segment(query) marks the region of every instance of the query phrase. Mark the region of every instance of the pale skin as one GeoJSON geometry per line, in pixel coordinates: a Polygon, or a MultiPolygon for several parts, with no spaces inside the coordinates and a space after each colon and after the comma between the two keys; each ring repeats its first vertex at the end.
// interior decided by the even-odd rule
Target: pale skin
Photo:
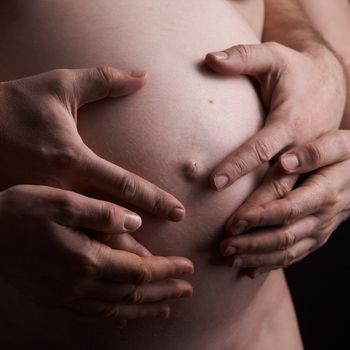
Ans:
{"type": "MultiPolygon", "coordinates": [[[[346,132],[341,132],[336,145],[343,144],[345,151],[339,146],[331,147],[338,134],[336,130],[342,120],[346,95],[344,73],[339,62],[311,30],[307,35],[307,29],[294,31],[289,27],[289,36],[279,37],[280,31],[275,31],[271,23],[279,23],[281,17],[274,19],[272,14],[267,20],[271,19],[265,29],[265,40],[273,38],[293,48],[288,50],[275,44],[267,43],[253,47],[233,47],[221,53],[213,53],[207,56],[207,61],[211,68],[219,73],[227,75],[250,74],[260,82],[265,105],[270,109],[265,127],[247,143],[236,150],[213,171],[212,184],[215,189],[222,190],[255,167],[279,155],[283,150],[319,137],[320,139],[295,150],[301,153],[300,157],[293,157],[292,150],[279,157],[279,165],[272,168],[262,185],[229,220],[226,227],[228,237],[220,244],[220,250],[223,256],[227,256],[230,266],[247,268],[246,272],[251,277],[270,270],[288,266],[304,258],[313,251],[321,247],[338,225],[348,217],[346,204],[340,195],[346,189],[341,173],[331,175],[340,180],[335,182],[328,170],[326,176],[323,169],[313,175],[292,191],[298,178],[297,174],[308,172],[317,168],[316,164],[329,164],[347,157],[347,149],[346,132]],[[302,69],[298,70],[298,63],[310,72],[314,72],[306,82],[303,77],[304,73],[302,69]],[[335,77],[331,89],[323,88],[325,81],[330,81],[335,77]],[[305,35],[304,40],[299,41],[300,31],[305,35]],[[300,121],[308,115],[309,124],[300,121]],[[315,100],[309,97],[311,90],[315,100]],[[297,166],[298,160],[303,166],[297,166]],[[339,104],[332,104],[335,99],[339,104]],[[330,128],[335,131],[327,133],[330,128]],[[250,234],[240,235],[246,232],[250,234]]],[[[290,2],[281,2],[267,1],[266,5],[276,9],[276,15],[294,8],[290,2]]],[[[343,17],[346,4],[333,2],[325,5],[338,12],[338,17],[343,17]]],[[[346,28],[338,28],[334,21],[335,43],[342,43],[339,34],[344,32],[346,28]]],[[[341,45],[337,44],[338,53],[346,63],[348,56],[344,53],[345,43],[341,45]]],[[[294,28],[304,28],[302,23],[294,28]]],[[[291,16],[289,24],[296,20],[291,16]]],[[[308,3],[310,13],[312,6],[308,3]]],[[[314,16],[317,23],[317,12],[314,16]]]]}
{"type": "Polygon", "coordinates": [[[82,70],[59,70],[20,80],[0,83],[0,94],[3,102],[0,107],[1,126],[7,130],[1,134],[1,162],[7,170],[1,177],[0,207],[2,232],[0,242],[2,249],[2,276],[24,293],[41,304],[65,307],[96,317],[121,320],[145,317],[168,317],[170,309],[165,300],[191,296],[192,288],[189,283],[175,277],[193,272],[193,266],[188,259],[177,257],[153,257],[150,252],[129,235],[140,227],[142,222],[139,215],[118,205],[93,199],[67,191],[38,185],[49,185],[67,189],[75,186],[78,178],[81,191],[106,194],[134,205],[162,218],[175,221],[181,220],[184,215],[183,205],[174,197],[138,176],[100,158],[83,143],[76,129],[77,110],[84,104],[108,97],[120,97],[136,92],[146,83],[146,73],[141,71],[121,71],[113,68],[102,67],[82,70]],[[27,232],[47,233],[18,246],[19,241],[26,242],[25,233],[27,232]],[[5,263],[14,253],[22,257],[19,266],[5,263]],[[102,271],[110,271],[110,283],[100,282],[102,271]],[[42,264],[42,257],[45,250],[56,251],[53,255],[42,264]],[[47,281],[39,277],[52,275],[52,271],[59,272],[47,281]],[[82,232],[77,236],[81,228],[90,230],[90,237],[82,232]],[[65,281],[64,288],[57,288],[60,281],[65,281]],[[76,271],[80,271],[81,279],[76,281],[76,271]],[[15,219],[20,212],[21,220],[15,219]],[[69,270],[75,273],[69,277],[69,270]],[[19,183],[34,184],[24,186],[19,183]],[[23,123],[24,114],[27,122],[23,123]],[[120,291],[113,296],[115,290],[120,291]]]}

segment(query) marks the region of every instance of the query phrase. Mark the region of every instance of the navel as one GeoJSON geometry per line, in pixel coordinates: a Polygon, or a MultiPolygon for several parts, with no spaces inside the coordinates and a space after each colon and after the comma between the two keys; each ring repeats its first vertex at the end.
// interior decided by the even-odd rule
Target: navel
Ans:
{"type": "Polygon", "coordinates": [[[198,180],[204,173],[204,169],[203,165],[200,162],[192,160],[191,161],[187,161],[183,166],[183,174],[187,180],[192,182],[198,180]]]}

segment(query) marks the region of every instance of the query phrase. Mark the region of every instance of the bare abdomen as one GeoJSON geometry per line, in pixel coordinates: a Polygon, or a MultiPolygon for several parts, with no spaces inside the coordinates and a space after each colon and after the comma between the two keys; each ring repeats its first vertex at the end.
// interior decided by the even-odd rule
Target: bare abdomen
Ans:
{"type": "Polygon", "coordinates": [[[150,80],[146,87],[135,95],[116,101],[106,101],[84,108],[79,115],[79,130],[85,142],[99,155],[142,176],[175,195],[186,206],[187,217],[182,223],[170,223],[150,217],[142,213],[143,225],[135,236],[155,254],[187,256],[195,263],[196,273],[191,279],[194,286],[194,298],[174,303],[172,318],[167,321],[132,321],[127,328],[120,330],[100,321],[90,327],[81,325],[68,315],[42,311],[12,295],[26,312],[21,321],[23,326],[37,324],[27,333],[40,337],[56,339],[56,343],[66,341],[58,334],[70,331],[70,346],[76,343],[84,349],[92,345],[97,349],[209,349],[225,349],[254,340],[244,330],[257,328],[264,318],[267,306],[273,303],[276,295],[286,296],[285,303],[289,303],[289,296],[279,272],[262,287],[265,277],[252,281],[227,268],[217,253],[217,245],[222,235],[222,228],[227,218],[244,200],[259,182],[263,173],[259,171],[243,178],[224,193],[216,193],[208,187],[208,177],[212,168],[230,152],[262,127],[263,113],[260,102],[248,78],[225,78],[217,76],[202,67],[201,62],[206,53],[241,43],[258,42],[258,38],[235,11],[231,2],[215,0],[157,1],[153,0],[53,1],[32,1],[30,9],[24,0],[14,2],[21,5],[11,10],[21,21],[2,24],[5,34],[0,41],[0,79],[6,80],[58,68],[78,68],[107,64],[122,68],[144,68],[150,73],[150,80]]]}

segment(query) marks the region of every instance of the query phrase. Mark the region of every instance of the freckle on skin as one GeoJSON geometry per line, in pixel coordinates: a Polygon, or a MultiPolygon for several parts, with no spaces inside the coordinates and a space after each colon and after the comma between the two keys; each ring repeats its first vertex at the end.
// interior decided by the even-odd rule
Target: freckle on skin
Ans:
{"type": "Polygon", "coordinates": [[[213,100],[209,100],[208,101],[210,104],[214,104],[214,101],[213,100]]]}

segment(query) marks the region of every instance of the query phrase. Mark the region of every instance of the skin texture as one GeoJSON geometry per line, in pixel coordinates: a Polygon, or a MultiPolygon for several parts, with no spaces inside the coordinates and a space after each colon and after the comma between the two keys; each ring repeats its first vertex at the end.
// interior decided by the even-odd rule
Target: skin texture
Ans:
{"type": "Polygon", "coordinates": [[[135,244],[119,220],[117,215],[113,217],[108,214],[112,211],[118,212],[118,207],[106,202],[93,199],[71,192],[43,186],[19,185],[2,192],[0,196],[0,204],[1,214],[0,223],[2,230],[0,242],[2,250],[1,259],[1,276],[36,303],[49,307],[61,307],[87,315],[104,319],[119,320],[147,317],[168,317],[170,306],[164,301],[192,295],[192,288],[188,282],[173,278],[179,275],[193,273],[193,264],[186,259],[177,257],[160,258],[138,249],[131,249],[135,244]],[[92,230],[104,240],[104,236],[114,235],[118,232],[125,232],[114,239],[113,249],[87,236],[84,230],[92,230]],[[22,220],[17,219],[20,211],[22,220]],[[13,260],[14,256],[21,257],[13,260]]]}
{"type": "MultiPolygon", "coordinates": [[[[235,11],[231,2],[206,1],[207,11],[197,11],[202,2],[194,1],[179,2],[129,1],[105,1],[96,6],[96,2],[62,1],[53,2],[37,1],[29,7],[24,0],[18,7],[10,6],[11,20],[3,21],[2,51],[7,53],[1,56],[1,77],[8,80],[57,68],[92,67],[103,64],[124,68],[141,67],[149,72],[149,82],[139,93],[114,101],[104,101],[82,108],[78,120],[78,129],[86,145],[100,156],[144,178],[176,196],[187,209],[186,219],[177,224],[153,217],[121,200],[113,199],[115,203],[138,213],[142,218],[143,224],[134,237],[153,254],[163,256],[185,256],[194,262],[196,273],[189,280],[195,289],[191,302],[184,301],[171,303],[173,313],[169,320],[131,321],[121,331],[108,321],[84,321],[59,309],[47,309],[26,301],[8,284],[1,285],[5,303],[0,306],[7,322],[7,349],[18,329],[24,330],[17,342],[41,343],[44,349],[53,345],[59,348],[93,347],[100,349],[130,348],[135,349],[205,349],[247,347],[251,349],[271,349],[271,343],[278,349],[300,349],[301,345],[293,309],[288,290],[281,272],[277,272],[253,281],[224,266],[225,262],[216,251],[225,221],[253,190],[259,182],[264,172],[263,168],[247,176],[229,190],[217,195],[208,187],[210,170],[233,149],[253,135],[262,124],[263,110],[253,86],[247,78],[227,79],[215,75],[202,65],[202,57],[205,52],[241,42],[256,44],[259,40],[235,11]],[[31,56],[23,65],[22,56],[31,56]]],[[[111,201],[110,195],[95,194],[111,201]]]]}
{"type": "MultiPolygon", "coordinates": [[[[184,214],[183,205],[174,197],[138,176],[100,158],[85,145],[78,133],[76,125],[78,108],[87,103],[107,97],[121,97],[139,90],[146,82],[145,73],[136,71],[130,72],[121,71],[110,67],[76,70],[57,70],[24,79],[0,83],[0,112],[1,146],[0,161],[7,170],[1,175],[0,186],[4,189],[21,183],[49,185],[66,189],[72,188],[82,193],[109,194],[111,198],[121,199],[160,217],[177,221],[182,219],[184,214]],[[22,122],[25,115],[26,122],[22,122]]],[[[82,291],[81,281],[71,279],[65,288],[66,295],[56,295],[56,285],[48,283],[47,279],[36,276],[36,270],[28,261],[31,253],[34,261],[39,256],[42,260],[43,252],[48,246],[60,250],[51,265],[46,260],[44,273],[48,276],[54,262],[58,267],[66,264],[62,247],[54,240],[45,241],[46,236],[33,241],[34,246],[23,244],[24,252],[18,249],[18,241],[23,242],[25,227],[30,227],[29,231],[35,232],[48,225],[47,211],[39,211],[36,216],[34,226],[31,221],[32,215],[22,213],[27,210],[20,205],[21,201],[26,200],[35,208],[35,204],[44,205],[43,192],[51,196],[50,207],[62,215],[59,219],[64,225],[68,224],[79,231],[81,226],[90,230],[91,244],[97,244],[96,239],[107,246],[98,245],[108,254],[108,248],[123,249],[141,256],[148,256],[152,254],[128,234],[138,229],[142,222],[139,215],[123,207],[96,200],[92,211],[92,203],[84,208],[84,201],[89,204],[88,198],[70,195],[66,203],[63,199],[63,193],[46,188],[40,192],[35,186],[27,186],[23,192],[14,188],[9,191],[0,192],[1,200],[6,204],[1,212],[1,238],[2,258],[7,259],[11,256],[27,256],[19,266],[3,263],[2,275],[7,281],[15,285],[24,294],[30,293],[32,298],[50,305],[62,305],[63,296],[67,297],[71,290],[76,290],[78,297],[82,291]],[[10,225],[15,221],[14,216],[20,214],[20,225],[10,225]],[[8,213],[6,205],[17,209],[8,213]],[[80,203],[74,204],[74,199],[79,199],[80,203]],[[81,220],[81,215],[85,215],[85,220],[81,220]],[[18,283],[22,278],[26,283],[18,283]],[[11,200],[7,199],[10,192],[11,200]]],[[[167,284],[166,289],[172,295],[180,295],[184,292],[188,292],[188,283],[174,280],[173,286],[167,284]]],[[[76,250],[84,251],[89,237],[75,242],[76,250]]],[[[157,311],[170,307],[164,303],[158,307],[149,308],[149,316],[153,317],[157,311]]],[[[78,259],[72,265],[73,270],[84,268],[83,259],[78,259]]],[[[109,268],[118,269],[118,261],[110,260],[109,268]]],[[[133,306],[130,318],[136,318],[138,306],[133,306]]],[[[139,310],[143,317],[147,317],[147,309],[142,305],[139,310]]],[[[126,274],[125,281],[132,283],[135,276],[126,274]]],[[[155,257],[164,268],[168,262],[155,257]]],[[[109,314],[95,311],[96,316],[102,317],[109,314]]],[[[139,273],[142,274],[144,270],[140,264],[139,273]]],[[[159,294],[159,300],[164,300],[164,295],[159,294]]],[[[84,312],[84,302],[79,309],[84,312]]],[[[119,302],[129,303],[127,298],[119,302]]],[[[112,288],[119,290],[118,284],[112,288]]],[[[65,280],[57,276],[58,280],[65,280]]]]}
{"type": "MultiPolygon", "coordinates": [[[[278,167],[286,174],[271,186],[266,182],[266,188],[271,190],[271,195],[267,196],[261,190],[255,194],[236,212],[235,221],[246,221],[246,228],[251,230],[249,235],[226,239],[221,246],[223,254],[228,247],[242,255],[238,263],[244,266],[258,266],[257,270],[247,270],[252,277],[267,270],[292,263],[304,258],[311,252],[325,244],[328,239],[338,225],[349,217],[348,190],[348,165],[349,133],[346,129],[327,133],[312,142],[289,151],[278,160],[278,167]],[[312,175],[304,176],[304,180],[295,190],[291,191],[299,174],[306,174],[312,171],[312,175]]],[[[348,43],[348,34],[350,30],[350,6],[349,1],[299,1],[315,26],[344,63],[348,79],[350,75],[349,63],[350,55],[348,43]]],[[[350,121],[349,107],[350,99],[348,94],[347,102],[342,122],[342,128],[348,128],[350,121]]]]}
{"type": "MultiPolygon", "coordinates": [[[[222,190],[257,166],[269,161],[284,150],[316,138],[330,130],[337,130],[342,118],[346,99],[345,76],[340,63],[335,56],[322,42],[303,19],[299,20],[297,7],[293,13],[293,7],[287,2],[267,1],[268,17],[264,35],[265,39],[274,38],[285,44],[290,44],[291,48],[274,43],[267,43],[251,46],[235,46],[222,52],[208,54],[206,59],[211,68],[220,74],[229,75],[249,74],[256,78],[260,84],[263,100],[269,112],[264,128],[252,138],[228,156],[214,171],[211,178],[213,187],[218,190],[222,190]],[[287,35],[281,36],[282,32],[275,29],[282,20],[282,14],[288,9],[292,11],[289,20],[286,19],[287,35]],[[292,23],[299,25],[293,33],[292,23]]],[[[229,220],[226,226],[227,238],[221,243],[220,248],[222,254],[229,257],[227,262],[234,267],[246,267],[249,276],[253,277],[257,274],[253,268],[259,267],[261,271],[289,266],[293,262],[300,260],[325,243],[325,234],[336,228],[334,221],[329,222],[328,216],[321,220],[324,230],[320,230],[319,221],[310,219],[294,223],[294,216],[299,217],[298,204],[310,194],[301,187],[291,198],[287,196],[283,204],[288,207],[289,218],[280,219],[279,210],[269,212],[269,217],[274,216],[274,225],[283,225],[279,227],[261,229],[266,203],[284,197],[294,186],[297,180],[296,176],[287,177],[278,167],[273,167],[262,185],[229,220]],[[298,193],[302,194],[298,202],[293,201],[298,193]],[[245,236],[236,236],[248,232],[245,236]]],[[[330,203],[319,198],[319,203],[324,203],[323,210],[330,213],[330,203]]],[[[329,189],[326,184],[323,189],[325,196],[329,189]]],[[[281,203],[275,202],[275,209],[281,203]]],[[[317,205],[315,212],[320,209],[317,205]]]]}

